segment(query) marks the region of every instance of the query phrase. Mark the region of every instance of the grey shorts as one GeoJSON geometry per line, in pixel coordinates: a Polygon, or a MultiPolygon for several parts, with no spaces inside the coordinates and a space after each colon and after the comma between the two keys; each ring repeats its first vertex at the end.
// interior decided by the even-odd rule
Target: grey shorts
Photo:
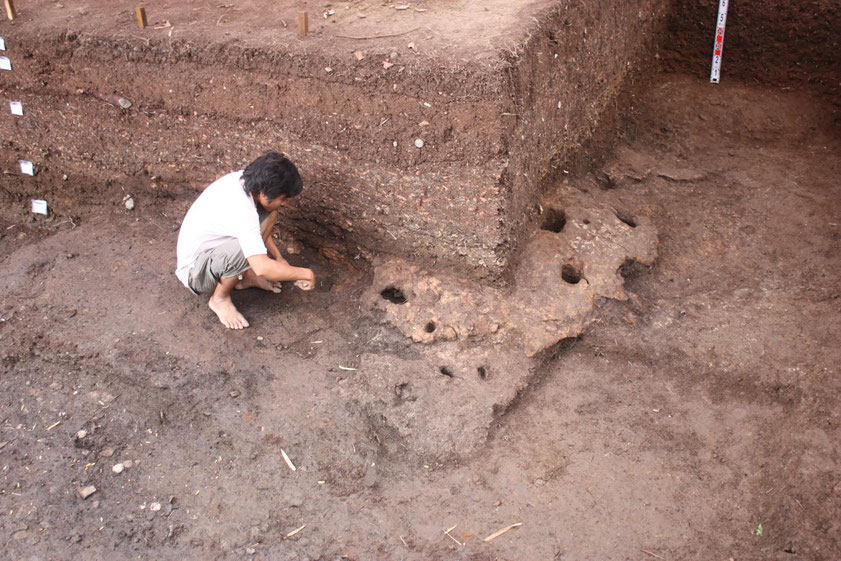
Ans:
{"type": "MultiPolygon", "coordinates": [[[[250,268],[237,240],[233,239],[214,248],[203,252],[199,254],[190,272],[188,281],[190,290],[197,294],[212,292],[221,278],[227,278],[240,275],[250,268]]],[[[256,205],[261,228],[270,214],[260,204],[256,205]]]]}
{"type": "Polygon", "coordinates": [[[238,240],[233,239],[212,249],[207,250],[199,254],[190,272],[189,279],[189,288],[196,294],[213,292],[220,279],[238,276],[250,268],[249,264],[244,256],[238,240]]]}

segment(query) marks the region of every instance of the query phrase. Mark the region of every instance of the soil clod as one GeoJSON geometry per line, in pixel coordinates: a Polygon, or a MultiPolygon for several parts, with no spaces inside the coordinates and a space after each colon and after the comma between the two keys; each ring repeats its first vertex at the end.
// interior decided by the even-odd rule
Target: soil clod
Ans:
{"type": "Polygon", "coordinates": [[[89,486],[82,487],[77,490],[78,494],[83,500],[88,498],[93,494],[97,492],[97,488],[93,485],[89,486]]]}

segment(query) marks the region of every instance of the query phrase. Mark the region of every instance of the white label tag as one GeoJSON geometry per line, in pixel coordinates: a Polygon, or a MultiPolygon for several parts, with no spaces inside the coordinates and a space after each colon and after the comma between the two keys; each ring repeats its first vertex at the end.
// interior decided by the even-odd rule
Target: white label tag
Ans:
{"type": "Polygon", "coordinates": [[[0,57],[0,70],[12,70],[11,60],[7,57],[3,56],[4,57],[0,57]]]}
{"type": "Polygon", "coordinates": [[[20,162],[19,160],[21,172],[27,175],[34,176],[34,166],[33,162],[21,160],[20,162]]]}
{"type": "Polygon", "coordinates": [[[13,115],[23,116],[23,109],[22,102],[14,101],[10,101],[10,110],[13,115]]]}
{"type": "Polygon", "coordinates": [[[5,51],[6,49],[5,39],[2,37],[0,37],[0,50],[1,50],[5,51]]]}
{"type": "Polygon", "coordinates": [[[712,63],[710,82],[715,83],[719,83],[722,58],[724,37],[728,6],[728,0],[719,0],[719,8],[716,26],[716,33],[712,63]]]}
{"type": "Polygon", "coordinates": [[[45,215],[49,214],[47,202],[44,200],[37,200],[33,199],[31,202],[31,209],[32,213],[45,215]]]}

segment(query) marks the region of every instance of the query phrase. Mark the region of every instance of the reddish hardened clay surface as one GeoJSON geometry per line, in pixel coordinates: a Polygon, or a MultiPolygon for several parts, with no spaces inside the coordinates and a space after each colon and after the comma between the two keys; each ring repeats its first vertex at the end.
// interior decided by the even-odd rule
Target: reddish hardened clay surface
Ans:
{"type": "Polygon", "coordinates": [[[363,410],[373,411],[384,427],[391,427],[416,453],[456,459],[480,449],[495,418],[507,409],[518,394],[531,383],[548,355],[581,334],[597,318],[596,307],[608,299],[628,300],[621,274],[636,266],[652,266],[656,258],[657,235],[650,219],[642,214],[635,218],[627,209],[618,209],[613,194],[598,189],[585,193],[566,181],[543,199],[540,229],[524,243],[509,287],[478,286],[453,273],[430,271],[400,260],[388,259],[375,263],[373,279],[362,298],[363,308],[373,311],[373,318],[387,324],[415,342],[425,344],[411,360],[367,355],[361,356],[359,381],[348,393],[363,410]],[[443,376],[451,380],[443,394],[434,391],[443,376]]]}
{"type": "Polygon", "coordinates": [[[307,186],[293,224],[313,240],[352,254],[373,250],[450,262],[480,276],[500,276],[529,220],[544,179],[583,157],[582,144],[603,137],[612,126],[641,51],[654,43],[666,0],[635,0],[629,3],[548,1],[414,2],[401,5],[355,2],[328,7],[289,2],[180,3],[146,2],[150,27],[137,30],[132,3],[106,2],[66,5],[44,0],[27,3],[14,23],[2,22],[15,72],[0,74],[0,87],[25,104],[28,119],[3,123],[3,169],[14,169],[19,158],[34,160],[41,176],[39,188],[59,212],[65,196],[81,199],[108,196],[112,182],[142,198],[199,189],[223,172],[241,167],[270,147],[287,151],[302,168],[307,186]],[[311,33],[300,38],[294,21],[299,8],[310,11],[311,33]],[[109,94],[129,98],[133,107],[121,110],[100,100],[109,94]]]}
{"type": "Polygon", "coordinates": [[[608,298],[626,300],[621,271],[631,265],[652,265],[656,257],[657,233],[648,218],[643,216],[636,220],[612,207],[608,195],[603,193],[585,194],[566,184],[545,199],[540,229],[523,245],[510,288],[479,287],[454,274],[434,273],[392,258],[375,265],[374,279],[363,300],[367,308],[381,310],[383,320],[416,342],[458,341],[464,344],[483,342],[504,343],[532,358],[564,339],[578,336],[593,319],[593,310],[598,301],[608,298]]]}

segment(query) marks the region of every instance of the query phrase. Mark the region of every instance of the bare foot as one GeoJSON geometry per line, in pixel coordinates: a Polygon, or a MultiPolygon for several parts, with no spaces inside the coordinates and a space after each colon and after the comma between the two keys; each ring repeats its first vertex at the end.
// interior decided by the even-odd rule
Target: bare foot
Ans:
{"type": "Polygon", "coordinates": [[[216,314],[223,325],[230,329],[242,329],[249,326],[248,322],[238,311],[235,307],[230,297],[226,298],[217,298],[213,295],[208,302],[209,308],[216,314]]]}
{"type": "Polygon", "coordinates": [[[275,293],[281,293],[281,282],[272,282],[265,278],[257,275],[250,269],[243,274],[243,279],[237,282],[234,288],[237,290],[241,290],[253,287],[259,288],[263,290],[275,293]]]}

